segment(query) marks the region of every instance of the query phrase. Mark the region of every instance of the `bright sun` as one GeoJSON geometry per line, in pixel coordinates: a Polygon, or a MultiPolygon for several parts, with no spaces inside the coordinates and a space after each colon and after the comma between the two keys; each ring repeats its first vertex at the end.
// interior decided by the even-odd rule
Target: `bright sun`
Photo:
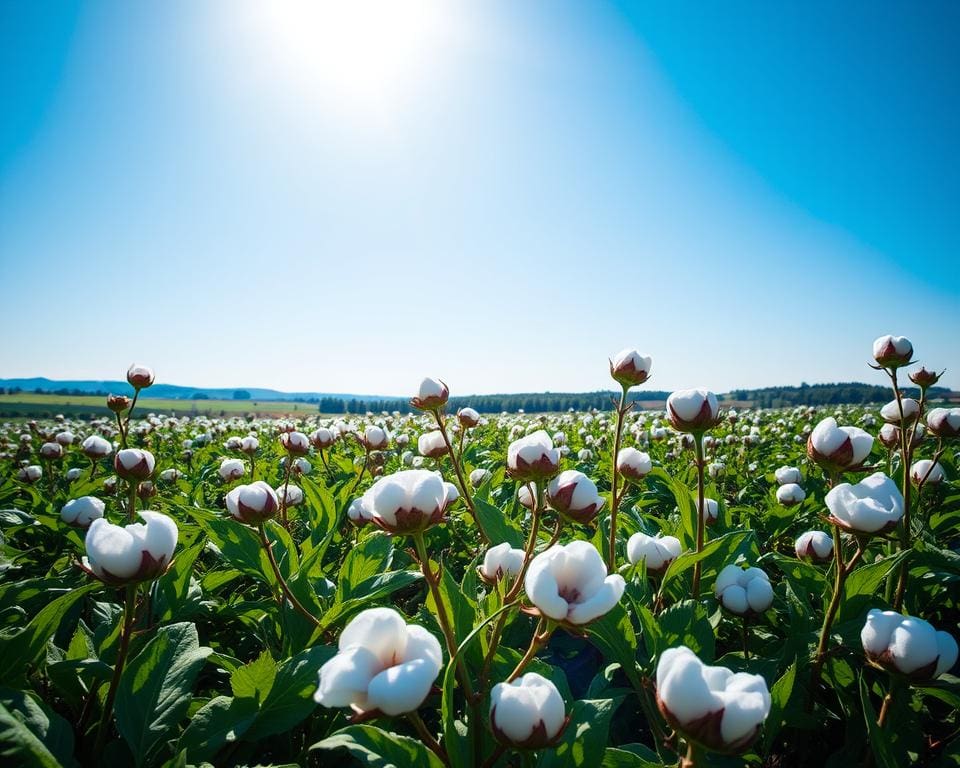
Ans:
{"type": "Polygon", "coordinates": [[[423,76],[425,67],[448,28],[448,5],[442,0],[272,0],[255,5],[257,34],[270,49],[274,59],[286,70],[285,77],[314,92],[352,106],[377,110],[391,107],[423,76]]]}

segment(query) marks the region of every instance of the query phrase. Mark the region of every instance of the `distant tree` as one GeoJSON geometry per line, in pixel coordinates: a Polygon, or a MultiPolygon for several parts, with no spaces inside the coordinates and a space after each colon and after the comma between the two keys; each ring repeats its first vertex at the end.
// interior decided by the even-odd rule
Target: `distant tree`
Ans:
{"type": "Polygon", "coordinates": [[[251,400],[251,393],[246,390],[235,390],[232,396],[234,400],[251,400]]]}
{"type": "Polygon", "coordinates": [[[192,400],[209,400],[209,396],[205,393],[199,392],[195,392],[191,397],[192,400]]]}

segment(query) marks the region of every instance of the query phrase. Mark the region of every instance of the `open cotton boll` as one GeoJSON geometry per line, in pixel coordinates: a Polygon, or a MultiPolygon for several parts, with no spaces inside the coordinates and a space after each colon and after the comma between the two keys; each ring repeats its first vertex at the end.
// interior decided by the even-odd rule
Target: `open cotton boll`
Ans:
{"type": "Polygon", "coordinates": [[[828,534],[821,531],[808,531],[800,535],[795,543],[795,551],[798,558],[818,562],[828,562],[833,556],[833,538],[828,534]]]}
{"type": "Polygon", "coordinates": [[[554,447],[551,438],[545,430],[539,430],[527,436],[514,441],[508,446],[507,459],[508,474],[521,481],[544,481],[554,476],[559,469],[560,451],[554,447]]]}
{"type": "Polygon", "coordinates": [[[671,536],[659,536],[653,537],[638,531],[629,538],[627,545],[627,553],[629,562],[634,565],[642,561],[646,563],[647,573],[656,574],[664,572],[671,562],[681,554],[681,544],[678,538],[671,536]]]}
{"type": "Polygon", "coordinates": [[[522,749],[542,749],[558,738],[566,723],[565,706],[560,693],[552,682],[538,673],[528,673],[509,683],[498,683],[491,691],[490,721],[495,736],[500,743],[522,749]]]}
{"type": "Polygon", "coordinates": [[[715,394],[705,389],[689,389],[675,391],[668,397],[666,405],[667,416],[676,431],[694,433],[703,431],[716,425],[719,417],[719,407],[717,398],[715,394]]]}
{"type": "Polygon", "coordinates": [[[904,336],[885,335],[876,339],[873,343],[873,357],[880,366],[888,368],[896,368],[908,364],[913,354],[912,343],[904,336]]]}
{"type": "Polygon", "coordinates": [[[384,530],[396,534],[417,533],[440,521],[448,508],[460,495],[452,484],[444,482],[437,473],[421,469],[412,469],[397,472],[379,479],[363,496],[363,507],[367,512],[367,517],[384,530]]]}
{"type": "Polygon", "coordinates": [[[882,407],[880,411],[881,418],[887,423],[899,426],[904,422],[911,423],[920,412],[920,406],[918,401],[912,398],[903,397],[899,403],[896,399],[889,402],[882,407]],[[901,416],[901,407],[902,409],[902,419],[901,416]]]}
{"type": "Polygon", "coordinates": [[[104,501],[92,496],[85,496],[77,499],[73,499],[66,502],[61,510],[61,519],[70,525],[86,529],[95,519],[103,518],[105,509],[104,501]]]}
{"type": "Polygon", "coordinates": [[[809,436],[807,443],[807,453],[811,460],[830,470],[845,470],[860,466],[867,458],[872,450],[873,436],[858,427],[849,426],[839,427],[834,417],[827,417],[817,424],[809,436]]]}
{"type": "Polygon", "coordinates": [[[894,481],[882,473],[878,472],[853,485],[845,483],[836,486],[827,493],[825,502],[830,512],[830,521],[849,531],[867,534],[885,531],[894,528],[904,514],[904,499],[894,481]]]}
{"type": "Polygon", "coordinates": [[[600,496],[594,483],[584,473],[574,470],[568,470],[563,472],[550,482],[547,487],[547,498],[551,507],[565,517],[575,522],[588,523],[594,519],[599,511],[604,505],[605,499],[600,496]]]}
{"type": "Polygon", "coordinates": [[[449,391],[447,386],[441,380],[429,377],[425,377],[421,382],[419,386],[417,395],[411,398],[411,404],[416,408],[422,410],[435,410],[440,408],[445,405],[449,397],[449,391]]]}
{"type": "Polygon", "coordinates": [[[868,660],[872,663],[893,673],[906,676],[915,681],[923,681],[937,677],[952,668],[957,660],[958,647],[955,639],[950,634],[937,630],[925,620],[901,614],[897,612],[872,609],[868,613],[861,635],[861,642],[868,660]]]}
{"type": "Polygon", "coordinates": [[[627,348],[617,353],[609,362],[610,373],[611,377],[623,386],[628,387],[640,385],[647,381],[652,367],[652,358],[641,354],[637,349],[627,348]]]}
{"type": "Polygon", "coordinates": [[[524,549],[513,548],[507,541],[487,549],[483,562],[478,570],[482,578],[487,582],[492,583],[500,579],[507,579],[520,573],[525,557],[524,549]]]}
{"type": "Polygon", "coordinates": [[[717,578],[715,585],[715,594],[725,609],[741,616],[748,613],[762,613],[772,605],[773,591],[766,573],[760,569],[755,567],[744,569],[737,565],[731,564],[722,569],[717,578]]]}
{"type": "Polygon", "coordinates": [[[946,477],[943,467],[939,463],[935,463],[929,459],[922,459],[915,462],[911,468],[910,475],[912,483],[916,486],[920,486],[921,484],[934,486],[943,483],[946,477]]]}
{"type": "Polygon", "coordinates": [[[599,553],[590,542],[579,540],[566,545],[556,545],[536,556],[528,568],[524,583],[527,596],[542,614],[558,621],[564,621],[576,625],[585,624],[605,614],[619,602],[625,588],[624,579],[618,574],[607,575],[606,567],[599,553]]]}
{"type": "Polygon", "coordinates": [[[171,563],[178,537],[178,530],[175,522],[167,516],[154,511],[142,510],[138,514],[146,523],[133,523],[122,527],[112,524],[104,518],[95,519],[91,524],[85,537],[86,561],[85,566],[90,573],[108,584],[118,584],[155,579],[164,573],[171,563]]]}

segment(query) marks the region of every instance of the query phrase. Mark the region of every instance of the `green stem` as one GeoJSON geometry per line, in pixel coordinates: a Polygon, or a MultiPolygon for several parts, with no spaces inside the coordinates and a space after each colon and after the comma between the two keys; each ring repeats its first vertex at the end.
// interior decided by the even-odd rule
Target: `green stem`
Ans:
{"type": "MultiPolygon", "coordinates": [[[[465,504],[469,510],[485,544],[492,543],[477,515],[474,502],[470,493],[470,489],[464,477],[460,459],[454,451],[445,429],[445,422],[440,410],[436,409],[433,413],[444,441],[446,449],[454,469],[460,492],[465,504]]],[[[461,430],[461,438],[464,431],[461,430]]]]}
{"type": "Polygon", "coordinates": [[[266,551],[274,575],[278,582],[284,597],[292,604],[296,611],[318,628],[324,627],[319,620],[306,608],[302,604],[293,594],[283,576],[276,561],[272,548],[272,543],[268,540],[264,523],[259,523],[258,528],[261,543],[266,551]]]}
{"type": "Polygon", "coordinates": [[[614,447],[612,461],[611,505],[609,523],[609,538],[607,564],[608,572],[612,573],[616,572],[616,548],[617,518],[619,503],[618,492],[619,474],[617,468],[617,459],[620,449],[624,419],[627,409],[628,386],[623,385],[619,404],[617,410],[617,418],[614,447]]]}
{"type": "MultiPolygon", "coordinates": [[[[703,433],[694,434],[698,483],[698,501],[696,519],[697,528],[696,551],[698,555],[703,550],[705,535],[705,512],[704,508],[705,498],[704,463],[703,433]]],[[[702,561],[698,559],[694,566],[693,583],[693,600],[699,600],[700,594],[701,569],[702,561]]]]}
{"type": "Polygon", "coordinates": [[[434,752],[444,765],[449,765],[448,757],[443,749],[431,733],[417,711],[407,713],[407,717],[413,725],[421,739],[432,752],[434,752]]]}
{"type": "Polygon", "coordinates": [[[554,627],[553,623],[543,618],[541,618],[534,632],[529,646],[527,650],[505,682],[512,682],[521,674],[523,670],[535,656],[538,651],[545,645],[553,631],[554,627]]]}
{"type": "Polygon", "coordinates": [[[129,522],[134,522],[136,518],[136,502],[139,483],[138,481],[132,479],[128,481],[127,514],[129,522]]]}
{"type": "Polygon", "coordinates": [[[112,716],[114,703],[119,683],[125,664],[129,649],[129,645],[135,614],[138,585],[134,583],[126,586],[125,590],[124,614],[117,657],[113,674],[108,691],[99,725],[94,751],[94,755],[101,756],[107,736],[110,720],[112,716]]]}

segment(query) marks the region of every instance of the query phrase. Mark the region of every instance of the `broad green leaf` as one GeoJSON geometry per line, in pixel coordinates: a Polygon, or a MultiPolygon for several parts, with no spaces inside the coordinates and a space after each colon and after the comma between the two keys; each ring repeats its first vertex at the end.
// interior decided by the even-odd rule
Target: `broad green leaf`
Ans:
{"type": "Polygon", "coordinates": [[[391,733],[371,725],[350,725],[338,731],[331,736],[311,746],[310,750],[325,750],[346,749],[362,764],[376,768],[444,768],[442,761],[422,743],[409,737],[391,733]]]}
{"type": "Polygon", "coordinates": [[[38,737],[4,705],[0,703],[0,757],[10,761],[8,765],[17,765],[33,768],[61,768],[61,764],[38,737]]]}
{"type": "Polygon", "coordinates": [[[117,726],[140,766],[147,761],[152,751],[161,743],[171,738],[171,733],[185,716],[192,697],[194,684],[206,657],[212,650],[199,645],[196,627],[191,623],[179,623],[160,628],[139,654],[131,660],[124,670],[118,687],[115,708],[117,726]]]}
{"type": "Polygon", "coordinates": [[[257,702],[253,699],[237,699],[226,696],[217,696],[198,710],[191,718],[188,726],[180,738],[178,748],[186,750],[190,761],[194,763],[213,759],[221,748],[240,739],[255,720],[258,712],[257,702]]]}
{"type": "Polygon", "coordinates": [[[342,602],[352,597],[364,595],[357,588],[368,580],[388,570],[393,556],[393,543],[389,536],[379,533],[373,533],[364,537],[357,546],[350,550],[345,558],[339,574],[337,594],[337,601],[342,602]]]}
{"type": "Polygon", "coordinates": [[[633,685],[639,688],[641,684],[636,662],[637,646],[636,636],[628,615],[622,606],[617,604],[608,613],[586,626],[591,642],[602,652],[609,662],[617,662],[633,685]]]}
{"type": "Polygon", "coordinates": [[[873,756],[879,768],[897,768],[898,764],[892,750],[886,732],[877,725],[877,714],[871,702],[868,687],[865,680],[861,675],[860,682],[860,697],[863,715],[868,731],[873,756]]]}
{"type": "Polygon", "coordinates": [[[492,544],[496,545],[505,542],[510,543],[511,547],[524,548],[524,539],[523,532],[512,523],[499,508],[484,500],[474,497],[474,504],[480,525],[487,534],[492,544]]]}
{"type": "Polygon", "coordinates": [[[610,721],[620,701],[612,699],[576,701],[569,711],[570,720],[556,749],[543,751],[537,764],[538,768],[559,768],[567,766],[578,768],[582,766],[592,767],[596,765],[598,757],[606,750],[610,721]]]}
{"type": "Polygon", "coordinates": [[[277,665],[268,652],[264,651],[257,659],[235,670],[230,677],[231,688],[234,696],[239,699],[251,698],[259,704],[266,699],[272,687],[277,674],[277,665]]]}

